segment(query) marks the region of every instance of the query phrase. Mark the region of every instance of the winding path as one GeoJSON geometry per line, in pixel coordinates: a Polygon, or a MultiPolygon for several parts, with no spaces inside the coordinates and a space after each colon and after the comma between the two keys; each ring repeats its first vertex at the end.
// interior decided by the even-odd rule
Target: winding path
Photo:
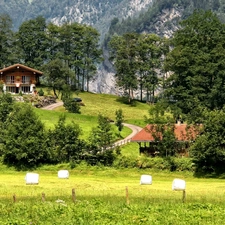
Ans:
{"type": "Polygon", "coordinates": [[[60,106],[63,106],[63,102],[58,102],[44,107],[42,107],[42,109],[51,110],[52,110],[60,106]]]}
{"type": "MultiPolygon", "coordinates": [[[[123,125],[131,129],[132,131],[132,133],[125,138],[114,143],[114,146],[120,146],[125,144],[129,142],[130,142],[131,138],[135,135],[141,130],[144,128],[135,125],[124,123],[123,124],[123,125]]],[[[63,105],[63,102],[59,102],[43,107],[42,109],[48,110],[52,110],[58,107],[63,105]]]]}
{"type": "Polygon", "coordinates": [[[114,143],[114,146],[120,146],[130,142],[131,138],[135,135],[144,128],[135,125],[124,123],[123,124],[123,125],[131,129],[132,131],[132,133],[125,138],[114,143]]]}

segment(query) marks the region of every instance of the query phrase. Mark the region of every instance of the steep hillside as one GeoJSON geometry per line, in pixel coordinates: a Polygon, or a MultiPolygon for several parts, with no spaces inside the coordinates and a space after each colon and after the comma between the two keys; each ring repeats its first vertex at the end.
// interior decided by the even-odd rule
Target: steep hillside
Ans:
{"type": "Polygon", "coordinates": [[[221,20],[225,22],[225,0],[159,0],[155,0],[152,5],[147,11],[140,14],[139,16],[123,20],[119,20],[111,26],[108,35],[109,37],[115,33],[121,35],[126,32],[135,32],[140,33],[144,32],[149,33],[155,33],[161,36],[171,37],[173,33],[177,29],[179,25],[179,21],[188,17],[196,9],[211,10],[215,12],[221,20]]]}
{"type": "Polygon", "coordinates": [[[115,17],[124,19],[138,15],[141,11],[146,10],[151,6],[153,0],[112,0],[108,1],[102,0],[48,0],[5,0],[0,2],[0,7],[1,11],[10,15],[13,20],[14,28],[17,29],[20,24],[24,21],[29,19],[34,18],[40,15],[44,17],[49,22],[53,22],[60,25],[65,22],[74,22],[84,23],[92,26],[98,29],[101,34],[107,33],[110,22],[115,17]]]}

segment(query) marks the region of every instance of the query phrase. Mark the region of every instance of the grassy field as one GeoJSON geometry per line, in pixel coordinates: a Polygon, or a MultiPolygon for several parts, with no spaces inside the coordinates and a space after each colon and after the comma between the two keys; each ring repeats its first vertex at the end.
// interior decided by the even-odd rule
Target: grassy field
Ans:
{"type": "MultiPolygon", "coordinates": [[[[144,116],[148,116],[148,111],[150,107],[148,104],[137,101],[130,105],[123,102],[122,99],[114,95],[100,94],[89,93],[85,92],[82,92],[77,96],[83,99],[82,100],[85,105],[81,107],[81,114],[68,114],[68,117],[71,117],[71,119],[79,121],[83,123],[84,121],[89,122],[95,122],[97,117],[100,113],[105,116],[109,117],[110,119],[115,120],[115,110],[122,109],[124,117],[126,123],[137,124],[135,125],[145,126],[144,116]]],[[[66,113],[63,106],[55,109],[53,115],[51,113],[47,114],[40,109],[36,109],[37,113],[39,113],[41,118],[45,121],[47,125],[49,124],[50,126],[56,122],[57,117],[58,113],[66,113]]]]}
{"type": "MultiPolygon", "coordinates": [[[[40,109],[35,109],[35,111],[43,122],[46,128],[49,129],[53,128],[58,121],[60,114],[66,114],[66,120],[69,124],[72,120],[73,121],[80,126],[83,132],[82,138],[86,139],[89,135],[93,127],[97,126],[97,118],[100,113],[105,116],[115,121],[115,114],[116,110],[121,109],[123,113],[125,122],[137,125],[143,127],[147,124],[145,124],[144,116],[148,116],[148,111],[150,107],[148,104],[135,101],[135,103],[131,105],[122,102],[122,100],[116,96],[112,95],[100,94],[96,94],[83,92],[79,94],[82,99],[85,106],[81,106],[81,114],[68,113],[63,106],[59,107],[52,111],[40,109]]],[[[131,130],[125,127],[124,128],[121,133],[121,136],[124,137],[128,136],[131,132],[131,130]]],[[[113,125],[114,133],[116,133],[117,127],[113,125]]]]}
{"type": "MultiPolygon", "coordinates": [[[[170,172],[157,170],[144,169],[146,170],[125,168],[119,169],[104,167],[92,167],[82,164],[72,169],[68,164],[63,164],[52,166],[44,166],[33,172],[37,172],[40,176],[39,185],[25,185],[25,179],[26,171],[16,171],[12,168],[8,168],[0,164],[0,225],[26,225],[37,224],[50,225],[55,224],[76,225],[128,225],[133,224],[156,225],[190,225],[194,224],[203,225],[207,224],[211,225],[224,224],[225,204],[225,186],[224,179],[195,178],[191,172],[170,172]],[[184,202],[182,201],[183,191],[172,191],[172,182],[175,177],[186,180],[186,197],[184,202]],[[152,185],[140,185],[140,178],[142,174],[147,174],[152,176],[153,181],[152,185]],[[61,169],[68,169],[70,174],[69,179],[58,179],[57,171],[61,169]],[[72,190],[75,190],[75,195],[72,199],[72,190]],[[44,193],[45,198],[42,197],[44,193]]],[[[73,114],[65,112],[64,107],[60,107],[53,111],[49,111],[40,109],[34,109],[44,123],[47,129],[54,127],[58,120],[60,114],[66,113],[68,124],[72,121],[79,124],[83,131],[83,138],[87,137],[92,127],[97,125],[97,115],[100,113],[114,120],[115,118],[115,110],[122,108],[126,123],[132,123],[143,127],[145,125],[144,116],[148,116],[148,110],[150,106],[144,103],[137,102],[132,106],[125,104],[115,96],[86,93],[79,94],[86,106],[81,108],[81,114],[73,114]]],[[[131,143],[121,148],[122,155],[130,157],[138,157],[138,145],[135,143],[131,143]]],[[[121,134],[124,137],[131,133],[129,129],[125,128],[121,134]]]]}
{"type": "Polygon", "coordinates": [[[224,196],[225,194],[224,181],[219,179],[212,179],[194,178],[190,173],[175,173],[145,170],[129,169],[117,170],[112,168],[90,167],[82,165],[72,170],[69,169],[70,175],[69,179],[57,179],[57,169],[65,169],[68,165],[59,165],[56,167],[44,167],[34,172],[38,172],[40,176],[40,180],[38,185],[26,185],[24,179],[26,172],[17,172],[3,169],[2,167],[3,172],[0,177],[0,224],[178,224],[223,224],[225,208],[224,196]],[[184,204],[182,201],[182,191],[172,191],[172,182],[174,178],[180,178],[186,180],[186,198],[184,204]],[[152,176],[153,181],[152,185],[140,185],[140,176],[143,174],[148,174],[152,176]],[[75,203],[72,199],[72,189],[75,189],[75,203]],[[42,193],[45,194],[45,201],[42,200],[42,193]],[[13,203],[13,197],[14,193],[16,197],[15,203],[13,203]]]}

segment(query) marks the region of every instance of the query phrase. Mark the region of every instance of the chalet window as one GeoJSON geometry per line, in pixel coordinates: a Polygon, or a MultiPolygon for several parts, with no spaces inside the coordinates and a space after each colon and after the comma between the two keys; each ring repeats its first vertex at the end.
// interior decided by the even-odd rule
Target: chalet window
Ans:
{"type": "Polygon", "coordinates": [[[14,76],[6,76],[6,82],[9,83],[14,83],[15,81],[15,80],[14,76]]]}
{"type": "Polygon", "coordinates": [[[30,76],[22,76],[22,83],[26,84],[24,83],[30,83],[30,76]]]}
{"type": "Polygon", "coordinates": [[[12,86],[11,88],[11,86],[7,86],[6,89],[7,92],[15,93],[16,91],[16,87],[12,86]]]}
{"type": "Polygon", "coordinates": [[[29,93],[30,91],[30,87],[28,86],[21,86],[21,91],[24,93],[29,93]]]}

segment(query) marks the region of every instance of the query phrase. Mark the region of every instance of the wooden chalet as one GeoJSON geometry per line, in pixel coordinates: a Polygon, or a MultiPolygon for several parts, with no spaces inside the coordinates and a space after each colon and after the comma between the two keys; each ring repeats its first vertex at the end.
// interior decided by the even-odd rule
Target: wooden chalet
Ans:
{"type": "Polygon", "coordinates": [[[36,86],[39,82],[39,78],[43,73],[40,71],[21,64],[15,64],[8,67],[6,67],[0,70],[0,81],[3,85],[3,90],[7,92],[14,93],[21,93],[19,92],[26,93],[33,93],[35,90],[36,86]]]}
{"type": "MultiPolygon", "coordinates": [[[[132,138],[131,137],[131,142],[135,142],[139,144],[139,150],[140,154],[145,153],[146,155],[153,156],[157,155],[158,151],[157,145],[158,145],[161,140],[162,142],[162,135],[161,133],[156,131],[156,126],[158,126],[153,124],[149,124],[144,128],[132,138]]],[[[190,142],[193,142],[198,134],[199,134],[199,130],[198,127],[190,126],[186,124],[174,124],[173,130],[176,141],[176,145],[177,147],[176,152],[179,154],[188,156],[188,148],[190,144],[190,142]]]]}

